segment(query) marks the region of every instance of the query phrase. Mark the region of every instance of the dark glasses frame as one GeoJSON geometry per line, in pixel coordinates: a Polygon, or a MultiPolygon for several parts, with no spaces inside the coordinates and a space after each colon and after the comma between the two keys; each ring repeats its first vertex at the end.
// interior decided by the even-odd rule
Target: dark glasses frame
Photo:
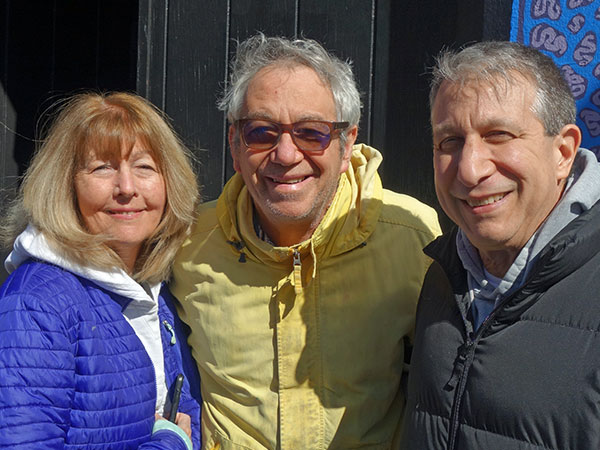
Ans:
{"type": "Polygon", "coordinates": [[[251,150],[260,151],[266,151],[275,148],[279,142],[283,133],[289,133],[293,142],[301,151],[310,152],[317,152],[326,150],[330,146],[331,142],[336,136],[337,133],[349,127],[349,122],[336,122],[317,120],[305,120],[299,121],[289,124],[284,124],[268,119],[253,119],[248,118],[244,119],[237,119],[234,123],[238,130],[244,145],[251,150]],[[306,124],[314,123],[326,125],[329,129],[328,139],[325,146],[317,148],[303,148],[303,144],[298,136],[294,135],[294,128],[301,124],[306,124]],[[274,125],[278,131],[278,135],[274,141],[270,146],[252,144],[250,146],[246,140],[244,129],[249,122],[265,122],[274,125]],[[296,141],[297,137],[300,142],[296,141]]]}

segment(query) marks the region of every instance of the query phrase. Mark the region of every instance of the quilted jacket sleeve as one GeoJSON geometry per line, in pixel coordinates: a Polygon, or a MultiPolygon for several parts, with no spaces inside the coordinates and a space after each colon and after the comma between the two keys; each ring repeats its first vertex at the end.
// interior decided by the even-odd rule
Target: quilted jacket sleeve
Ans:
{"type": "Polygon", "coordinates": [[[70,409],[74,394],[75,349],[69,337],[70,331],[65,324],[65,316],[61,317],[49,304],[48,298],[42,300],[32,293],[27,294],[21,293],[4,295],[0,300],[0,447],[7,447],[12,449],[51,448],[62,448],[69,428],[70,409]]]}

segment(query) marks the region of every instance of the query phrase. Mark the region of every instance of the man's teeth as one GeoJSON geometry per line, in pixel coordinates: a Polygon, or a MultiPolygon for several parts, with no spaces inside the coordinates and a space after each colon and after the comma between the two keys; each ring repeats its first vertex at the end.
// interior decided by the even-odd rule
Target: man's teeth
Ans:
{"type": "Polygon", "coordinates": [[[306,178],[304,177],[301,178],[288,180],[282,180],[273,178],[272,180],[277,183],[284,184],[295,184],[300,182],[304,180],[306,178]]]}
{"type": "Polygon", "coordinates": [[[480,199],[467,199],[467,203],[472,207],[482,206],[490,204],[498,201],[502,199],[505,195],[506,194],[498,194],[486,198],[480,199]]]}

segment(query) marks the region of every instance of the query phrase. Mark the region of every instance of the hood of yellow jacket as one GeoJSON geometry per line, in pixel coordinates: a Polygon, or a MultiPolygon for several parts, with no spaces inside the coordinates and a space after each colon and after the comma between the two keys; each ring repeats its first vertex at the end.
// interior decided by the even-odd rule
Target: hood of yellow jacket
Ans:
{"type": "Polygon", "coordinates": [[[341,175],[336,193],[320,224],[309,239],[291,247],[275,247],[261,240],[256,234],[253,222],[253,202],[241,176],[237,173],[228,181],[217,203],[217,214],[219,223],[228,240],[237,251],[244,252],[247,257],[258,259],[264,263],[277,265],[284,261],[289,262],[294,251],[304,254],[310,252],[313,256],[316,268],[316,260],[325,257],[334,256],[348,251],[364,243],[374,230],[381,211],[383,190],[381,181],[377,171],[383,159],[382,154],[375,149],[363,144],[354,145],[348,170],[341,175]]]}

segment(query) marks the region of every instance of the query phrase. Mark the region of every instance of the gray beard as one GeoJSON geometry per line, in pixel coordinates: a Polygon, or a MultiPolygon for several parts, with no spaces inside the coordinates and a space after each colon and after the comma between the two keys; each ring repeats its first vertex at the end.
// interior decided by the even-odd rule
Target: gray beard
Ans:
{"type": "MultiPolygon", "coordinates": [[[[308,209],[303,213],[299,215],[290,215],[283,212],[278,208],[277,204],[267,200],[266,205],[272,215],[292,221],[300,221],[308,218],[309,216],[314,215],[317,222],[310,225],[318,226],[322,218],[329,207],[337,189],[337,183],[336,185],[326,190],[319,192],[313,202],[313,207],[308,209]],[[318,214],[314,214],[316,205],[319,205],[318,214]]],[[[294,200],[296,194],[281,195],[285,200],[292,201],[294,200]]]]}

